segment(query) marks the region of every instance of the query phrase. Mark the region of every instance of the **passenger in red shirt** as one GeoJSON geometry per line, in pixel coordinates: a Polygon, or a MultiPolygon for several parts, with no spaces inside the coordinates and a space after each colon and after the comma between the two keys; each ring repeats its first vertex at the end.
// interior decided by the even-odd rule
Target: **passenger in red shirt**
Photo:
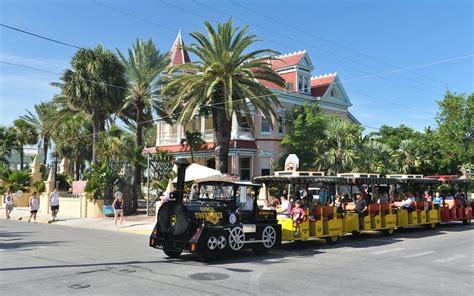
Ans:
{"type": "Polygon", "coordinates": [[[294,226],[296,227],[304,221],[306,213],[302,207],[300,199],[295,202],[295,207],[291,209],[291,214],[293,221],[294,226]]]}

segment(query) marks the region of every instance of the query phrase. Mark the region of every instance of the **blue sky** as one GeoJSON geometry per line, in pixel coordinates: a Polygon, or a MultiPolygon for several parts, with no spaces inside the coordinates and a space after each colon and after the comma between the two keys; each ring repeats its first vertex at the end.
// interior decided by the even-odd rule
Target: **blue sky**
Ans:
{"type": "MultiPolygon", "coordinates": [[[[392,1],[374,0],[316,1],[224,0],[220,1],[198,0],[194,1],[166,0],[144,1],[77,0],[73,1],[3,0],[0,5],[0,17],[2,23],[83,47],[91,47],[100,43],[109,48],[124,51],[138,38],[152,38],[162,51],[169,50],[180,28],[183,34],[185,43],[190,44],[192,40],[187,34],[196,30],[203,30],[203,19],[222,22],[233,16],[237,25],[250,24],[250,31],[263,39],[256,47],[271,48],[283,53],[306,49],[315,65],[313,76],[337,71],[353,104],[350,110],[365,126],[379,127],[383,124],[394,125],[405,124],[421,130],[426,126],[435,124],[434,117],[438,109],[436,101],[442,98],[447,89],[461,93],[474,92],[473,56],[444,63],[438,62],[473,55],[473,0],[404,0],[392,1]],[[427,64],[433,65],[386,75],[378,74],[427,64]],[[97,1],[137,16],[131,17],[102,6],[97,1]]],[[[58,75],[46,73],[0,64],[0,125],[11,125],[13,120],[41,101],[48,100],[58,91],[48,84],[57,80],[58,75]]],[[[0,60],[60,73],[66,68],[75,50],[0,27],[0,60]]]]}

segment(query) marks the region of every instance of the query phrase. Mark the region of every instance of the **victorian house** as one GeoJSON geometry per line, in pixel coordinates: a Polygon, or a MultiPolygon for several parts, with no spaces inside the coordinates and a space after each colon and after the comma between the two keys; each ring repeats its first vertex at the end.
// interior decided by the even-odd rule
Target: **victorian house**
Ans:
{"type": "MultiPolygon", "coordinates": [[[[337,73],[330,73],[312,77],[314,67],[309,55],[304,50],[278,56],[276,60],[271,61],[272,67],[287,83],[287,88],[282,88],[266,81],[259,82],[274,92],[284,108],[277,110],[279,117],[274,119],[275,130],[271,128],[268,120],[259,112],[255,112],[253,128],[244,123],[239,126],[237,119],[233,117],[229,157],[229,172],[238,175],[243,180],[248,180],[256,176],[272,174],[274,165],[284,152],[280,144],[288,126],[285,122],[285,116],[286,110],[293,110],[295,106],[300,106],[306,103],[316,102],[325,112],[336,113],[346,120],[359,124],[357,120],[348,110],[352,105],[342,85],[337,73]]],[[[168,151],[175,157],[181,157],[190,158],[189,147],[181,144],[181,140],[184,136],[186,131],[200,131],[203,136],[205,143],[200,151],[193,151],[195,162],[210,167],[215,166],[214,155],[215,140],[212,124],[212,117],[198,117],[182,126],[177,124],[170,125],[163,121],[157,123],[157,138],[156,147],[146,148],[151,152],[158,150],[168,151]]],[[[189,54],[183,47],[183,40],[179,33],[170,52],[170,66],[185,63],[191,62],[189,54]]]]}

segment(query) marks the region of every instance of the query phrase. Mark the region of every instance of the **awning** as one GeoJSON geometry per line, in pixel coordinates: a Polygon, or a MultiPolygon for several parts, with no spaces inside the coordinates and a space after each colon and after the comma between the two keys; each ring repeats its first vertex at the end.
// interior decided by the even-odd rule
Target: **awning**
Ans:
{"type": "MultiPolygon", "coordinates": [[[[186,182],[207,178],[211,177],[220,176],[222,175],[220,171],[195,163],[192,164],[186,168],[185,181],[186,182]]],[[[177,183],[177,177],[173,179],[173,183],[177,183]]]]}

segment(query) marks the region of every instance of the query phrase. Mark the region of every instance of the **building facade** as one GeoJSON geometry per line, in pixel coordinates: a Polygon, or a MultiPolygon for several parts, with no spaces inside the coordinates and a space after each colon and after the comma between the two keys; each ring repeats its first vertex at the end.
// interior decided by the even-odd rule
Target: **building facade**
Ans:
{"type": "MultiPolygon", "coordinates": [[[[238,175],[243,180],[248,180],[256,176],[273,174],[273,166],[284,153],[280,145],[281,141],[289,126],[285,121],[286,112],[306,103],[310,104],[315,102],[326,112],[339,114],[343,119],[360,124],[348,110],[352,105],[336,72],[312,77],[314,66],[307,53],[303,50],[279,56],[275,60],[269,61],[274,69],[287,83],[287,87],[283,88],[266,81],[259,82],[274,92],[283,107],[277,110],[278,118],[270,119],[265,118],[260,112],[254,112],[253,127],[244,123],[238,124],[236,116],[233,117],[229,157],[229,172],[238,175]],[[272,129],[269,120],[273,120],[274,129],[272,129]]],[[[212,117],[198,117],[184,125],[171,125],[164,122],[157,122],[157,138],[156,147],[146,148],[150,152],[158,150],[171,152],[172,156],[190,158],[191,154],[188,146],[180,144],[185,135],[185,131],[201,131],[205,143],[201,150],[193,152],[195,162],[210,167],[215,167],[214,153],[215,143],[212,121],[212,117]]],[[[170,65],[175,65],[191,61],[188,53],[183,48],[183,40],[179,33],[170,52],[171,58],[170,65]]]]}

